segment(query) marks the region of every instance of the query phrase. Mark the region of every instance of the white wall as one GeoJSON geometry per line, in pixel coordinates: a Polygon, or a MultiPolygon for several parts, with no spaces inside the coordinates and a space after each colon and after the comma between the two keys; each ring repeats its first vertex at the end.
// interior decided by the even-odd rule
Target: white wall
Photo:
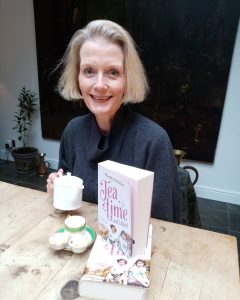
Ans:
{"type": "MultiPolygon", "coordinates": [[[[38,83],[37,64],[34,21],[33,0],[0,0],[0,98],[1,102],[0,111],[0,152],[1,158],[6,158],[4,145],[6,140],[11,139],[17,140],[17,136],[16,132],[12,130],[13,124],[13,116],[16,109],[17,96],[20,90],[24,85],[38,94],[38,83]]],[[[38,111],[33,122],[32,130],[29,137],[31,141],[31,145],[37,147],[39,151],[47,153],[46,159],[51,161],[51,167],[57,168],[59,142],[43,139],[41,133],[41,124],[39,106],[38,111]]],[[[54,126],[54,124],[49,124],[49,126],[54,126]]]]}
{"type": "MultiPolygon", "coordinates": [[[[0,157],[5,158],[5,152],[4,145],[7,139],[17,139],[17,134],[12,130],[13,124],[13,115],[16,109],[17,96],[23,85],[32,90],[38,92],[38,83],[36,49],[34,21],[33,4],[33,0],[0,0],[0,106],[0,157]]],[[[236,41],[229,80],[223,115],[214,163],[203,163],[183,160],[182,165],[191,165],[197,168],[199,172],[199,179],[195,187],[198,196],[221,201],[240,204],[240,182],[239,178],[240,164],[240,140],[238,130],[240,127],[240,86],[239,82],[240,74],[240,31],[239,29],[236,41]]],[[[43,139],[41,133],[41,126],[39,108],[35,116],[34,123],[30,137],[32,145],[37,147],[41,151],[46,153],[46,159],[51,162],[51,167],[57,168],[59,142],[43,139]]],[[[49,126],[54,126],[54,124],[49,124],[49,126]]]]}

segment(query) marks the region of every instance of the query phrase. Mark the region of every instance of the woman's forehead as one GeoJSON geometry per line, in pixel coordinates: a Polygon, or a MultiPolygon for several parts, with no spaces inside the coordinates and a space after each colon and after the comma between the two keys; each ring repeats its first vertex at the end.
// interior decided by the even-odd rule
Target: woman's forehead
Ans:
{"type": "Polygon", "coordinates": [[[82,46],[80,50],[80,58],[81,64],[94,63],[98,62],[102,62],[110,64],[112,63],[120,65],[120,66],[123,65],[124,58],[124,54],[122,48],[117,44],[104,39],[99,39],[95,40],[89,40],[85,42],[82,46]]]}

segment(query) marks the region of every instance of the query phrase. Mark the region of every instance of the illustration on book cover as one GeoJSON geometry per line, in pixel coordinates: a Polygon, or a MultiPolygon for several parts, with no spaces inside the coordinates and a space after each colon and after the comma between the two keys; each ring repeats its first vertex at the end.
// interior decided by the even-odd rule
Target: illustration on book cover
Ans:
{"type": "Polygon", "coordinates": [[[131,232],[131,187],[127,180],[126,180],[117,174],[103,168],[99,168],[98,197],[98,213],[99,233],[105,242],[105,246],[109,249],[111,255],[123,255],[129,258],[132,254],[132,244],[133,242],[131,232]]]}
{"type": "Polygon", "coordinates": [[[111,283],[118,283],[116,284],[135,286],[145,288],[149,288],[150,262],[150,254],[145,254],[134,257],[129,258],[124,255],[111,255],[108,248],[106,246],[106,241],[99,234],[95,243],[94,247],[85,269],[84,274],[81,280],[90,280],[111,283]]]}

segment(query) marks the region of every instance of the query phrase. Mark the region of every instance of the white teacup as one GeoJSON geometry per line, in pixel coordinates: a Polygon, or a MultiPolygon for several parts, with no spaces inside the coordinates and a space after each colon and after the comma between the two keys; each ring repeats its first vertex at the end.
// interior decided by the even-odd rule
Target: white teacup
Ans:
{"type": "Polygon", "coordinates": [[[71,176],[71,172],[66,174],[68,175],[59,177],[54,180],[53,201],[53,206],[58,209],[61,210],[74,210],[80,208],[82,205],[82,193],[84,188],[83,184],[83,180],[75,176],[71,176]]]}
{"type": "Polygon", "coordinates": [[[85,233],[86,225],[86,221],[84,217],[78,215],[74,215],[72,216],[68,216],[65,220],[65,229],[70,232],[73,233],[80,233],[84,234],[85,233]]]}

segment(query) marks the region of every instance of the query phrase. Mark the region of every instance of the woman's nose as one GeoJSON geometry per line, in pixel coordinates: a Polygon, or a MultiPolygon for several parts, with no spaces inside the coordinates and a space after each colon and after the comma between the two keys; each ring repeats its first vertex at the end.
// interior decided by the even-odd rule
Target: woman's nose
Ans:
{"type": "Polygon", "coordinates": [[[94,82],[94,87],[100,89],[107,89],[108,87],[108,85],[106,79],[105,77],[104,79],[104,75],[100,73],[101,74],[97,74],[95,84],[94,82]]]}

